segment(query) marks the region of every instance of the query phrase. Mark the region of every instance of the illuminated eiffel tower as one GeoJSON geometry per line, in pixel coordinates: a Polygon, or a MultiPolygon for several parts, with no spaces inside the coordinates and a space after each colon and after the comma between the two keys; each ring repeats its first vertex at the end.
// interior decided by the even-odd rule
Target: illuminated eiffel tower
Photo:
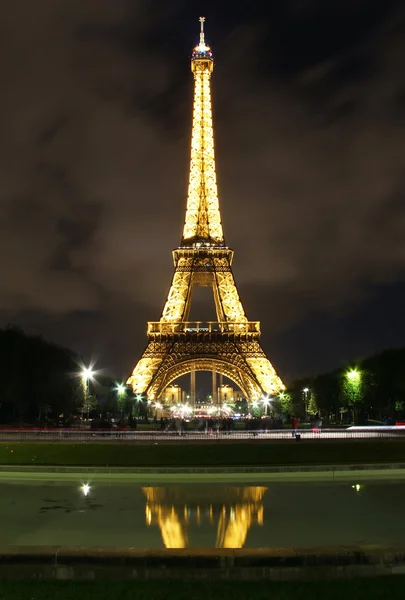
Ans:
{"type": "Polygon", "coordinates": [[[186,215],[181,244],[173,253],[175,270],[168,296],[159,322],[148,322],[148,345],[127,382],[136,394],[146,394],[149,400],[159,400],[167,386],[180,376],[191,372],[192,386],[196,371],[212,371],[214,391],[216,373],[227,377],[240,388],[248,400],[256,400],[265,395],[274,395],[285,387],[260,346],[260,322],[248,321],[238,294],[231,267],[234,252],[225,243],[221,221],[217,191],[211,104],[210,81],[214,65],[211,49],[205,44],[204,29],[205,18],[201,17],[200,43],[192,50],[191,67],[194,77],[194,101],[190,171],[186,215]],[[217,322],[188,322],[193,286],[212,286],[217,316],[217,322]]]}

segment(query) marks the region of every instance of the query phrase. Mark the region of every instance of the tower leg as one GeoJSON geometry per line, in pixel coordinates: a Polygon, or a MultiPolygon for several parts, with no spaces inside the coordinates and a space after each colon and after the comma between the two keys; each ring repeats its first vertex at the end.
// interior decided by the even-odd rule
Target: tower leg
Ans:
{"type": "Polygon", "coordinates": [[[196,372],[194,368],[191,371],[190,378],[191,390],[190,388],[191,405],[193,409],[194,410],[195,410],[196,400],[196,372]]]}
{"type": "Polygon", "coordinates": [[[223,380],[223,376],[221,373],[219,376],[219,389],[218,387],[219,393],[219,399],[222,404],[222,396],[223,380]]]}
{"type": "Polygon", "coordinates": [[[212,373],[212,401],[215,406],[217,403],[217,387],[216,383],[217,379],[216,375],[218,374],[216,372],[213,368],[212,373]]]}

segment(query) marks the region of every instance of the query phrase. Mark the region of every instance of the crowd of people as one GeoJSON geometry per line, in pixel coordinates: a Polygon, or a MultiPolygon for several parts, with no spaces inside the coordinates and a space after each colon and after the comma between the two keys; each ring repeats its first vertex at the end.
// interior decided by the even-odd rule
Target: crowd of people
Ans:
{"type": "MultiPolygon", "coordinates": [[[[166,418],[162,416],[159,420],[156,416],[151,420],[145,421],[150,425],[154,425],[154,429],[170,433],[177,433],[182,436],[188,431],[204,432],[208,435],[221,432],[230,434],[236,430],[242,431],[261,432],[283,429],[291,427],[293,437],[297,436],[299,432],[300,420],[296,417],[284,419],[269,416],[242,418],[235,419],[232,415],[225,417],[198,417],[187,419],[180,417],[166,418]]],[[[123,419],[114,423],[107,419],[99,418],[91,420],[91,429],[110,429],[114,427],[123,430],[136,430],[138,425],[138,418],[131,417],[129,420],[123,419]]],[[[310,423],[311,428],[314,433],[320,433],[322,428],[322,418],[317,414],[311,418],[310,423]]]]}

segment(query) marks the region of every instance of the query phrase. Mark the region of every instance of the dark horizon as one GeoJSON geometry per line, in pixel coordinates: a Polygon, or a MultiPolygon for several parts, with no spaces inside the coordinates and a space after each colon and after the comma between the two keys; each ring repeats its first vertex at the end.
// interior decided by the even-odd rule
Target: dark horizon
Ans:
{"type": "Polygon", "coordinates": [[[327,6],[317,0],[237,4],[229,12],[208,2],[195,9],[180,1],[171,5],[119,0],[102,0],[84,5],[77,0],[61,0],[57,5],[43,0],[20,9],[20,1],[2,8],[4,94],[2,101],[2,259],[5,276],[1,290],[0,326],[10,323],[72,349],[121,377],[128,376],[146,345],[146,322],[159,320],[173,272],[171,251],[179,244],[186,202],[193,85],[188,59],[198,37],[200,12],[206,16],[206,38],[216,57],[212,85],[219,200],[226,241],[235,251],[234,274],[248,318],[262,321],[262,346],[282,378],[288,382],[299,377],[325,372],[387,348],[405,346],[405,321],[401,315],[405,300],[404,209],[404,97],[403,76],[405,12],[397,1],[330,1],[327,6]]]}

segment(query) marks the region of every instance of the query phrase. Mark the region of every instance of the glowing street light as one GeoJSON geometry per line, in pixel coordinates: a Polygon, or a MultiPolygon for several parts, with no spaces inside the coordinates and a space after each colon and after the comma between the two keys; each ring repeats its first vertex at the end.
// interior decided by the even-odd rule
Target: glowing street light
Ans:
{"type": "Polygon", "coordinates": [[[121,383],[122,384],[117,384],[116,388],[118,400],[119,407],[121,411],[121,419],[123,418],[123,414],[126,395],[127,390],[125,385],[121,383]]]}
{"type": "Polygon", "coordinates": [[[84,381],[89,382],[89,380],[93,378],[94,372],[91,367],[87,368],[85,366],[82,370],[82,377],[84,381]]]}
{"type": "Polygon", "coordinates": [[[358,381],[360,378],[360,372],[356,369],[352,369],[346,373],[346,377],[350,380],[348,381],[354,382],[358,381]]]}
{"type": "Polygon", "coordinates": [[[253,400],[251,404],[252,409],[258,409],[259,405],[259,404],[257,400],[253,400]]]}
{"type": "Polygon", "coordinates": [[[265,408],[265,413],[267,416],[268,412],[268,408],[270,405],[272,401],[268,396],[266,396],[262,398],[262,401],[265,408]]]}

